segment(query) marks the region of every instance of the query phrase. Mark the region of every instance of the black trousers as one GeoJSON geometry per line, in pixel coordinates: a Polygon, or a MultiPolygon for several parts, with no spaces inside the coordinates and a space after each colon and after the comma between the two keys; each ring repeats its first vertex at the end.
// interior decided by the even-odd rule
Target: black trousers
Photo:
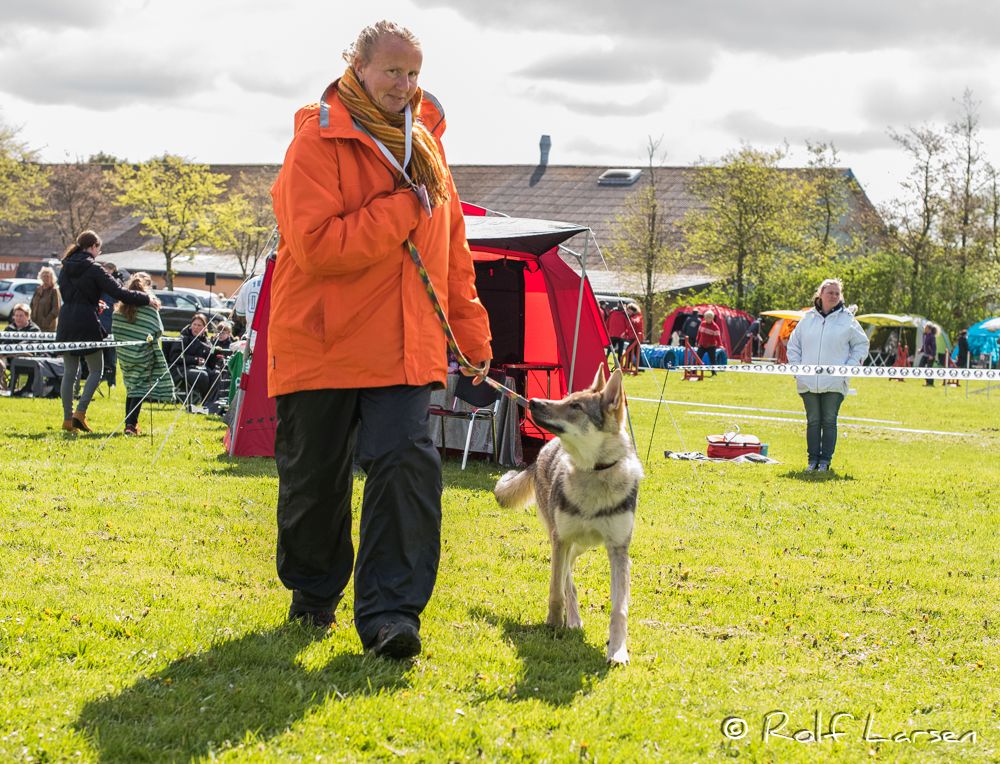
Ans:
{"type": "Polygon", "coordinates": [[[278,533],[276,561],[280,581],[293,592],[293,605],[306,608],[334,608],[343,595],[354,568],[355,626],[366,650],[375,642],[378,631],[388,621],[407,621],[419,628],[420,616],[430,597],[436,580],[440,551],[442,477],[440,457],[429,435],[430,387],[397,386],[381,388],[303,391],[277,397],[275,456],[279,479],[277,514],[278,533]],[[360,517],[360,542],[356,561],[351,537],[353,468],[354,454],[367,475],[360,517]]]}

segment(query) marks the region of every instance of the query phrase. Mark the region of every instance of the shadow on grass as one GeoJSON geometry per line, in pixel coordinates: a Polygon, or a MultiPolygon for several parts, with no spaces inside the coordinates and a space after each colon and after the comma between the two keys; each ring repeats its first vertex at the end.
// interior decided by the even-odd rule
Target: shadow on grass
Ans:
{"type": "Polygon", "coordinates": [[[558,629],[543,623],[525,624],[480,608],[474,608],[469,612],[472,617],[502,628],[506,639],[513,644],[524,667],[523,674],[515,686],[502,693],[495,693],[482,699],[502,698],[513,702],[535,699],[554,705],[566,705],[572,702],[581,691],[588,691],[592,684],[606,675],[609,669],[604,652],[586,643],[582,629],[558,629]]]}
{"type": "Polygon", "coordinates": [[[492,491],[500,475],[504,474],[509,468],[490,462],[483,462],[474,465],[471,460],[465,471],[461,470],[461,453],[457,460],[448,460],[444,462],[442,472],[444,486],[465,489],[492,491]]]}
{"type": "Polygon", "coordinates": [[[206,471],[213,474],[237,477],[254,477],[267,476],[276,477],[277,475],[274,459],[269,457],[232,457],[227,454],[221,454],[215,457],[215,464],[206,471]]]}
{"type": "Polygon", "coordinates": [[[145,761],[188,760],[210,756],[216,751],[250,741],[264,741],[284,732],[287,728],[335,695],[340,700],[352,695],[372,695],[406,686],[405,674],[410,665],[353,654],[338,655],[319,669],[309,670],[297,663],[296,656],[316,639],[316,633],[292,623],[219,644],[199,654],[178,659],[156,674],[142,679],[114,695],[87,702],[75,726],[92,741],[101,761],[145,761]]]}
{"type": "Polygon", "coordinates": [[[823,472],[811,472],[804,469],[800,470],[790,470],[781,474],[780,477],[798,480],[805,482],[817,482],[819,483],[837,481],[855,481],[854,477],[850,475],[840,473],[835,470],[823,472]]]}

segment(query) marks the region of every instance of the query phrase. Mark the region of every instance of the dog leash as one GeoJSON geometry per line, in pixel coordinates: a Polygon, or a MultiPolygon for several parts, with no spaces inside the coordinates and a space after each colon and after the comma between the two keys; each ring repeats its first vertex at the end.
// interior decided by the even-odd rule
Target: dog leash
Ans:
{"type": "MultiPolygon", "coordinates": [[[[459,347],[441,304],[419,253],[412,241],[407,239],[407,244],[411,258],[416,267],[445,335],[449,348],[462,368],[475,372],[482,372],[482,367],[472,364],[464,355],[459,347]]],[[[516,404],[528,408],[528,399],[487,375],[483,380],[489,385],[516,404]]]]}

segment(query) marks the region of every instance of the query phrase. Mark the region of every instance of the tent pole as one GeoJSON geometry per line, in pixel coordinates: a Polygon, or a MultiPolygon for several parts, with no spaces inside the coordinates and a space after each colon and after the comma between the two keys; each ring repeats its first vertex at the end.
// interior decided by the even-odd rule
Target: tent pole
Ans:
{"type": "Polygon", "coordinates": [[[570,372],[567,387],[567,392],[573,392],[573,382],[574,378],[582,311],[582,307],[584,292],[584,287],[586,276],[586,266],[587,250],[590,238],[593,234],[592,230],[588,230],[588,234],[585,238],[583,253],[580,259],[581,267],[581,274],[575,327],[572,352],[570,362],[570,372]]]}

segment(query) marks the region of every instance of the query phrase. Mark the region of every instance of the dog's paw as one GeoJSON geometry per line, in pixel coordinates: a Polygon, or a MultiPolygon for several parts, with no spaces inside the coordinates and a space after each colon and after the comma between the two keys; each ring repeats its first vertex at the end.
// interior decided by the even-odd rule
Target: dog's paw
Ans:
{"type": "Polygon", "coordinates": [[[583,625],[582,620],[579,615],[574,616],[570,615],[571,616],[567,616],[566,627],[572,629],[582,629],[583,625]]]}
{"type": "Polygon", "coordinates": [[[607,657],[607,662],[613,666],[616,665],[628,665],[629,661],[629,655],[626,646],[622,645],[620,648],[613,652],[609,649],[607,657]]]}

